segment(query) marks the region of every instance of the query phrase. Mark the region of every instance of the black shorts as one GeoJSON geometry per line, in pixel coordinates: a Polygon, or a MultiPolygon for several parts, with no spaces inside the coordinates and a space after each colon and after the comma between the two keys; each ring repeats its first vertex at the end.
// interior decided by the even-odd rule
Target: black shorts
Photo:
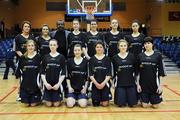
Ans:
{"type": "Polygon", "coordinates": [[[63,97],[62,96],[62,92],[61,94],[60,90],[49,90],[45,89],[44,91],[43,100],[51,102],[55,102],[62,101],[63,97]]]}
{"type": "Polygon", "coordinates": [[[93,83],[92,88],[92,101],[97,101],[101,102],[104,101],[108,101],[112,99],[112,96],[110,90],[110,86],[109,88],[106,84],[104,88],[100,90],[96,88],[96,87],[93,83]]]}
{"type": "Polygon", "coordinates": [[[86,99],[87,99],[87,95],[85,94],[80,93],[82,92],[72,92],[74,93],[69,93],[67,94],[67,98],[70,97],[74,98],[75,100],[86,99]]]}
{"type": "Polygon", "coordinates": [[[20,89],[20,94],[21,102],[24,103],[29,104],[41,102],[42,95],[40,90],[37,91],[32,93],[25,90],[21,88],[20,89]]]}
{"type": "Polygon", "coordinates": [[[134,86],[129,86],[125,87],[117,87],[115,88],[114,99],[114,103],[119,106],[126,106],[128,104],[130,106],[136,105],[137,103],[137,94],[136,87],[134,86]]]}
{"type": "Polygon", "coordinates": [[[149,93],[141,92],[140,97],[142,102],[145,103],[157,104],[161,103],[163,99],[162,98],[162,94],[158,94],[154,93],[155,94],[149,93]]]}

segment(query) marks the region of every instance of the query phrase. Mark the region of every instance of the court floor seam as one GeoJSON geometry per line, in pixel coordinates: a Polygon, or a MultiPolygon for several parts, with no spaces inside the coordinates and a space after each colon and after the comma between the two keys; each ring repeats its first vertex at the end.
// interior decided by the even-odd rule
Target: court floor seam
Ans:
{"type": "Polygon", "coordinates": [[[112,114],[127,113],[144,113],[149,112],[164,113],[180,113],[180,109],[176,109],[178,110],[139,110],[133,111],[135,110],[129,111],[107,111],[91,112],[8,112],[10,113],[6,112],[6,113],[1,112],[0,115],[0,116],[3,115],[30,115],[28,114],[34,115],[32,114],[37,115],[42,115],[40,114],[44,115],[57,114],[71,114],[69,115],[74,114],[112,114]]]}
{"type": "Polygon", "coordinates": [[[17,86],[15,86],[11,88],[11,90],[2,97],[0,97],[0,103],[4,100],[10,95],[17,89],[17,86]]]}
{"type": "Polygon", "coordinates": [[[167,86],[169,85],[163,85],[163,87],[164,87],[172,92],[180,97],[180,93],[176,92],[177,91],[171,88],[167,86]]]}

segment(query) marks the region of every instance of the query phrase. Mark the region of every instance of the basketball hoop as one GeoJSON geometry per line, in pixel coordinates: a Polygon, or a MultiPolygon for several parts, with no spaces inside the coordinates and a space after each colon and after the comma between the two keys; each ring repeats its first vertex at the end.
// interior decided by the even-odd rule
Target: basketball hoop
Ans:
{"type": "Polygon", "coordinates": [[[95,6],[86,6],[85,8],[85,12],[88,14],[93,14],[96,10],[95,6]]]}
{"type": "Polygon", "coordinates": [[[90,21],[93,20],[94,20],[94,12],[96,11],[96,7],[94,6],[86,6],[85,9],[86,16],[86,20],[90,21]]]}

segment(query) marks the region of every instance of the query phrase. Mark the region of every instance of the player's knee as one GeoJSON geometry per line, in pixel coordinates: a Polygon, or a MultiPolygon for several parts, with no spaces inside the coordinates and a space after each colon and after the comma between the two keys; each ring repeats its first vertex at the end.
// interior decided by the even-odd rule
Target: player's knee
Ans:
{"type": "Polygon", "coordinates": [[[29,104],[24,104],[25,107],[29,107],[31,105],[29,104]]]}
{"type": "Polygon", "coordinates": [[[148,106],[148,104],[146,103],[142,103],[142,107],[145,108],[149,107],[148,106]]]}
{"type": "Polygon", "coordinates": [[[47,107],[51,107],[53,105],[52,102],[50,102],[46,101],[45,104],[47,107]]]}
{"type": "Polygon", "coordinates": [[[68,108],[70,108],[74,107],[75,103],[75,100],[72,98],[68,98],[66,102],[68,108]]]}
{"type": "Polygon", "coordinates": [[[37,103],[31,103],[30,106],[33,107],[37,106],[39,104],[37,103]]]}
{"type": "Polygon", "coordinates": [[[109,102],[107,101],[105,101],[100,104],[104,107],[107,107],[109,104],[109,102]]]}
{"type": "Polygon", "coordinates": [[[100,106],[100,101],[92,100],[92,103],[94,107],[100,106]]]}
{"type": "Polygon", "coordinates": [[[55,102],[54,101],[53,106],[56,107],[60,106],[60,102],[58,101],[59,102],[55,102]]]}
{"type": "Polygon", "coordinates": [[[82,99],[78,101],[79,106],[83,108],[86,107],[87,107],[87,100],[86,99],[82,99]]]}
{"type": "Polygon", "coordinates": [[[160,106],[158,104],[154,104],[153,103],[152,108],[156,109],[160,106]]]}

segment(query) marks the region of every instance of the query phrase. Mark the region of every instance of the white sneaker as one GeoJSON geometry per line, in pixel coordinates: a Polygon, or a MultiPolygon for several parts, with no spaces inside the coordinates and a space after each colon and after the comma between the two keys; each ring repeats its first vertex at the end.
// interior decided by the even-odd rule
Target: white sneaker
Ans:
{"type": "Polygon", "coordinates": [[[16,99],[16,101],[21,101],[21,99],[19,95],[18,95],[16,99]]]}

